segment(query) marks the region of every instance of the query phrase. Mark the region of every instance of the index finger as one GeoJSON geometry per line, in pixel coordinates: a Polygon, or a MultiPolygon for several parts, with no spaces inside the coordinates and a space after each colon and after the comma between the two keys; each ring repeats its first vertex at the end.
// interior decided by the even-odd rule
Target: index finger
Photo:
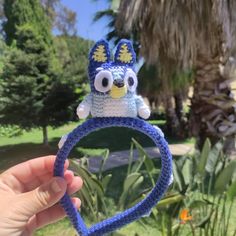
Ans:
{"type": "MultiPolygon", "coordinates": [[[[53,172],[54,164],[56,157],[57,156],[45,156],[43,157],[35,158],[17,165],[11,168],[2,174],[13,175],[19,182],[23,183],[23,184],[33,180],[33,179],[46,174],[48,173],[52,173],[53,172]]],[[[67,169],[69,165],[69,161],[67,160],[66,160],[64,169],[67,169]]]]}

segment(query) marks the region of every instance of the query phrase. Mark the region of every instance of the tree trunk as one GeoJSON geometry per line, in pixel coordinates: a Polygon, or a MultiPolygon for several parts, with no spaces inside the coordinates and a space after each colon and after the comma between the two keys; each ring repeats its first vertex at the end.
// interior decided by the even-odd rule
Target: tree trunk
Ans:
{"type": "Polygon", "coordinates": [[[164,100],[165,111],[166,117],[166,125],[167,131],[171,136],[176,135],[178,135],[179,123],[178,118],[177,118],[175,110],[174,105],[172,98],[174,98],[170,95],[166,94],[166,96],[164,100]]]}
{"type": "Polygon", "coordinates": [[[48,140],[48,135],[47,126],[44,126],[42,127],[43,131],[43,144],[44,146],[48,146],[49,145],[48,140]]]}
{"type": "Polygon", "coordinates": [[[180,122],[184,119],[183,103],[183,97],[181,93],[182,92],[177,92],[177,94],[176,92],[174,96],[175,102],[175,111],[178,118],[180,122]]]}
{"type": "Polygon", "coordinates": [[[181,92],[176,92],[174,96],[175,104],[175,109],[176,115],[178,119],[179,122],[178,137],[183,139],[188,137],[188,123],[187,119],[184,114],[183,103],[183,91],[181,92]]]}
{"type": "Polygon", "coordinates": [[[196,65],[196,69],[194,89],[194,94],[191,100],[190,127],[191,134],[197,137],[197,146],[201,149],[207,137],[211,140],[212,144],[216,143],[220,138],[224,137],[232,139],[232,137],[236,132],[236,119],[234,105],[235,107],[235,101],[232,95],[230,85],[229,76],[226,72],[224,65],[220,56],[214,58],[210,58],[204,55],[199,55],[196,65]]]}

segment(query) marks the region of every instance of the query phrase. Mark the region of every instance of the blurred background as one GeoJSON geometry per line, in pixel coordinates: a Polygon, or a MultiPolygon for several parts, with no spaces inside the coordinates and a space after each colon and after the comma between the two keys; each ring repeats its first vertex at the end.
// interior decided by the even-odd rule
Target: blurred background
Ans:
{"type": "MultiPolygon", "coordinates": [[[[78,119],[75,113],[76,108],[89,91],[87,74],[88,54],[91,47],[97,40],[104,38],[109,40],[111,51],[122,37],[132,40],[137,56],[137,62],[135,66],[139,80],[138,93],[142,95],[151,108],[152,114],[148,122],[161,128],[169,144],[173,156],[174,170],[174,182],[164,198],[153,211],[149,218],[144,218],[111,235],[156,235],[236,235],[236,213],[235,198],[236,194],[235,153],[236,113],[235,92],[236,63],[235,59],[236,45],[236,0],[168,0],[129,0],[0,0],[0,172],[20,162],[43,155],[56,154],[61,136],[69,132],[84,121],[78,119]]],[[[138,132],[123,128],[108,128],[91,134],[79,142],[70,155],[72,169],[86,180],[84,186],[78,195],[82,200],[82,213],[88,224],[95,222],[133,205],[150,191],[159,175],[160,163],[159,159],[160,155],[151,140],[138,132]]],[[[66,219],[58,223],[37,231],[35,235],[75,235],[74,231],[66,219]]]]}

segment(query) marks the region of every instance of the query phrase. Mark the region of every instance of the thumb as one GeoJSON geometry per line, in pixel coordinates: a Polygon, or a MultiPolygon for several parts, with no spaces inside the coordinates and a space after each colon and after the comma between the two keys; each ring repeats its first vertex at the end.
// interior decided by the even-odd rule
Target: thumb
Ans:
{"type": "Polygon", "coordinates": [[[54,177],[49,182],[44,184],[40,186],[34,190],[26,193],[21,194],[18,204],[20,204],[17,206],[21,207],[23,212],[25,216],[30,217],[47,208],[48,208],[58,202],[62,197],[65,194],[67,185],[66,181],[63,178],[59,177],[54,177]]]}

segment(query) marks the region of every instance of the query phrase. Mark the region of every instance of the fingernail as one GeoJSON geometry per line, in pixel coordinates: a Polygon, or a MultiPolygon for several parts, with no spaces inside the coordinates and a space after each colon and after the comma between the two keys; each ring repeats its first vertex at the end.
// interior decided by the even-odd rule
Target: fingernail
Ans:
{"type": "Polygon", "coordinates": [[[62,189],[60,183],[61,181],[58,179],[57,179],[53,180],[53,182],[51,184],[51,188],[54,193],[58,193],[62,191],[62,189]]]}

